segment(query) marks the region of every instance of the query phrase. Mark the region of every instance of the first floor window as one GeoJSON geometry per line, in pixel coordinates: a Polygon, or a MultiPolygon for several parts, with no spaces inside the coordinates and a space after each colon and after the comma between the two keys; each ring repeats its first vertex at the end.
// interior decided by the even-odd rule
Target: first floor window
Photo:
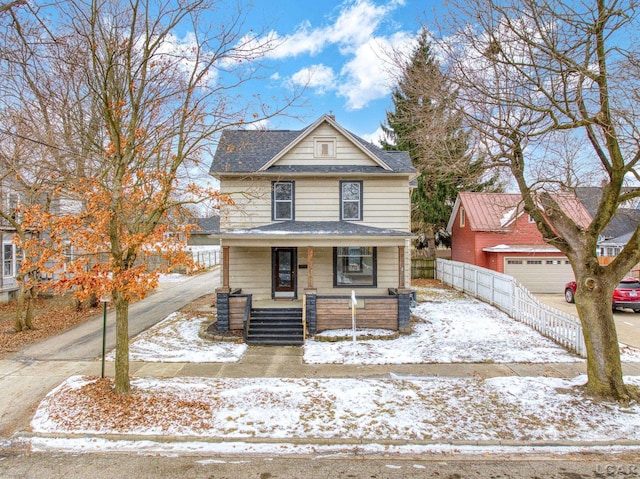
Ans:
{"type": "Polygon", "coordinates": [[[334,250],[334,287],[373,287],[377,286],[377,251],[375,247],[336,247],[334,250]]]}
{"type": "Polygon", "coordinates": [[[3,276],[14,276],[14,270],[15,258],[14,252],[15,248],[13,244],[3,244],[3,276]]]}

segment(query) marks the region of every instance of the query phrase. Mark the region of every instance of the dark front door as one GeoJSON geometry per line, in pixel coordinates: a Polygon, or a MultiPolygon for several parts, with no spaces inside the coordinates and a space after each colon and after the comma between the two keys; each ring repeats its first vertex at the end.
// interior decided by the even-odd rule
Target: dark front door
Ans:
{"type": "Polygon", "coordinates": [[[273,273],[274,297],[294,297],[296,288],[296,271],[297,267],[296,248],[273,248],[273,273]]]}

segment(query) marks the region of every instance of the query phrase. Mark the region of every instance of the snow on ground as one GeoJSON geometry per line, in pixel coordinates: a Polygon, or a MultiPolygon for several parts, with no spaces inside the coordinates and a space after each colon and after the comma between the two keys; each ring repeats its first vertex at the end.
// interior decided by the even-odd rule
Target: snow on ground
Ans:
{"type": "Polygon", "coordinates": [[[188,275],[176,273],[168,273],[166,274],[161,274],[158,279],[160,284],[169,283],[177,283],[187,281],[191,277],[188,275]]]}
{"type": "MultiPolygon", "coordinates": [[[[206,318],[187,316],[177,311],[140,334],[130,342],[130,361],[167,362],[237,362],[242,356],[247,347],[246,344],[240,344],[232,342],[212,341],[199,336],[200,329],[211,321],[206,318]]],[[[114,359],[113,350],[106,358],[110,360],[114,359]]]]}
{"type": "MultiPolygon", "coordinates": [[[[418,321],[412,323],[412,334],[392,340],[375,340],[326,342],[307,339],[304,348],[304,359],[306,363],[375,364],[429,363],[464,363],[487,362],[505,363],[513,362],[550,363],[574,362],[583,360],[525,325],[515,321],[494,307],[466,296],[454,296],[447,299],[436,299],[420,303],[412,311],[418,321]]],[[[328,336],[340,334],[347,338],[351,337],[350,329],[338,332],[329,332],[328,336]]]]}
{"type": "MultiPolygon", "coordinates": [[[[518,362],[541,363],[561,363],[584,361],[527,326],[512,319],[494,307],[452,290],[424,289],[419,297],[422,301],[413,310],[412,333],[393,339],[360,339],[366,337],[384,338],[390,331],[366,329],[357,331],[357,342],[352,342],[352,330],[337,330],[320,333],[322,339],[341,338],[346,340],[331,341],[308,339],[304,347],[304,362],[311,364],[400,364],[423,363],[475,363],[479,362],[502,363],[518,362]]],[[[162,362],[238,362],[246,349],[246,345],[229,342],[215,342],[199,337],[199,330],[207,322],[206,318],[189,318],[179,313],[174,313],[132,340],[130,344],[130,359],[137,361],[162,362]]],[[[622,360],[630,362],[640,362],[640,350],[621,345],[622,360]]],[[[113,360],[113,352],[107,358],[113,360]]]]}
{"type": "MultiPolygon", "coordinates": [[[[274,378],[248,379],[216,378],[132,379],[135,392],[125,401],[115,400],[98,380],[75,376],[68,379],[43,400],[31,423],[34,433],[91,435],[96,434],[134,434],[140,436],[166,435],[191,439],[223,438],[230,442],[254,441],[264,439],[305,443],[328,439],[340,444],[379,444],[389,441],[397,445],[430,445],[457,442],[471,444],[490,441],[526,444],[530,440],[538,443],[640,441],[640,405],[623,406],[595,401],[584,395],[578,386],[586,380],[583,376],[570,380],[543,377],[459,378],[440,377],[369,379],[296,379],[274,378]]],[[[627,378],[629,382],[640,386],[640,378],[627,378]]],[[[89,440],[84,440],[84,447],[90,448],[89,440]]],[[[273,444],[273,453],[279,449],[273,444]]]]}
{"type": "MultiPolygon", "coordinates": [[[[110,381],[73,376],[49,393],[39,406],[31,424],[35,437],[30,440],[33,450],[104,451],[118,450],[145,453],[256,453],[277,454],[430,453],[575,452],[596,445],[599,451],[621,452],[625,446],[608,447],[610,442],[625,441],[630,449],[640,443],[640,404],[628,406],[599,402],[584,395],[581,386],[587,378],[562,379],[543,377],[417,377],[392,375],[384,378],[303,378],[132,378],[133,393],[125,398],[112,394],[110,381]],[[111,440],[91,435],[120,434],[123,440],[111,440]]],[[[564,362],[580,360],[526,326],[513,321],[494,308],[450,290],[420,292],[411,335],[392,339],[327,342],[307,341],[304,361],[361,364],[396,364],[402,362],[545,362],[564,362]]],[[[147,361],[222,361],[240,357],[243,345],[204,341],[197,333],[204,320],[174,314],[131,342],[132,359],[147,361]]],[[[640,377],[627,377],[625,382],[640,386],[640,377]]],[[[640,358],[637,350],[627,350],[626,358],[640,358]]],[[[382,335],[383,331],[360,331],[360,335],[382,335]]],[[[352,337],[349,330],[331,334],[352,337]]]]}

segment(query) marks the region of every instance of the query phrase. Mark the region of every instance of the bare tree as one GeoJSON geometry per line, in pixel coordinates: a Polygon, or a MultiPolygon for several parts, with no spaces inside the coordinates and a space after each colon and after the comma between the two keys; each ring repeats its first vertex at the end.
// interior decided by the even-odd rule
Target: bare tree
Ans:
{"type": "Polygon", "coordinates": [[[100,165],[90,154],[91,148],[102,143],[99,135],[97,110],[88,95],[86,85],[79,77],[77,65],[68,62],[70,52],[67,42],[57,40],[39,18],[40,11],[36,6],[22,9],[10,8],[5,10],[0,27],[0,50],[3,60],[0,66],[0,126],[2,138],[0,145],[0,157],[3,187],[19,200],[16,205],[4,203],[0,215],[13,229],[14,242],[18,245],[19,262],[16,277],[18,289],[15,330],[32,329],[32,303],[38,293],[40,273],[46,262],[47,255],[34,250],[33,245],[45,246],[50,238],[35,225],[29,223],[28,210],[46,210],[54,204],[53,200],[60,195],[60,189],[79,177],[94,175],[100,165]]]}
{"type": "Polygon", "coordinates": [[[588,391],[604,397],[624,400],[637,393],[623,383],[618,341],[612,313],[612,293],[618,282],[640,259],[640,231],[636,230],[621,254],[609,265],[601,266],[595,253],[598,237],[623,202],[640,196],[640,189],[630,190],[622,188],[627,180],[639,181],[640,137],[637,104],[640,75],[637,67],[638,3],[634,0],[579,2],[558,0],[470,0],[457,5],[451,18],[455,33],[439,43],[451,74],[459,88],[459,105],[468,125],[474,129],[477,151],[492,156],[495,165],[509,168],[522,195],[525,209],[533,218],[546,241],[567,255],[572,265],[578,285],[576,303],[583,329],[587,348],[588,391]],[[567,194],[582,180],[573,174],[586,166],[606,181],[597,211],[587,228],[576,222],[557,200],[557,194],[567,194]],[[570,142],[579,142],[583,147],[578,156],[574,151],[564,159],[560,154],[570,142]]]}
{"type": "MultiPolygon", "coordinates": [[[[183,259],[177,250],[170,249],[166,240],[170,222],[185,203],[207,200],[225,201],[218,193],[179,181],[196,164],[209,161],[208,152],[222,128],[260,121],[281,114],[297,97],[265,101],[250,94],[243,97],[241,87],[258,78],[259,58],[276,44],[258,32],[245,31],[243,6],[214,0],[176,3],[170,0],[131,1],[109,0],[73,0],[56,6],[55,22],[47,26],[56,47],[47,51],[72,80],[64,92],[75,107],[62,112],[41,86],[54,84],[59,71],[46,68],[32,74],[32,90],[42,91],[36,111],[56,112],[50,125],[62,125],[60,134],[68,136],[67,159],[83,157],[90,161],[81,162],[57,194],[78,199],[84,206],[78,211],[32,214],[34,225],[45,228],[53,240],[49,248],[59,259],[71,244],[79,254],[66,266],[67,272],[58,284],[75,289],[78,294],[109,294],[116,308],[116,392],[129,392],[128,303],[144,294],[157,283],[158,269],[149,268],[138,260],[149,250],[166,253],[168,266],[183,259]]],[[[51,156],[61,156],[53,139],[47,142],[51,156]]],[[[33,37],[24,44],[38,43],[33,37]]]]}

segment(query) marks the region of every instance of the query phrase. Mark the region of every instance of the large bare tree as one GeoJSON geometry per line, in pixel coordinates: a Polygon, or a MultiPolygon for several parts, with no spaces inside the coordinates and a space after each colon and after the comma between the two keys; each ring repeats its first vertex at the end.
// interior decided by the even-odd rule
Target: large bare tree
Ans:
{"type": "Polygon", "coordinates": [[[47,255],[32,248],[36,245],[45,246],[50,238],[42,231],[29,222],[28,209],[43,211],[52,207],[59,209],[60,189],[82,176],[94,176],[100,167],[100,161],[91,152],[95,144],[101,144],[98,111],[87,92],[87,87],[76,65],[68,61],[70,57],[78,61],[79,55],[70,50],[68,42],[59,40],[40,18],[44,9],[21,2],[15,2],[0,14],[0,98],[0,125],[2,140],[0,144],[0,174],[5,195],[10,194],[18,201],[2,203],[0,215],[12,228],[12,236],[19,249],[19,259],[16,277],[18,288],[15,329],[19,331],[32,328],[32,302],[38,294],[41,270],[47,262],[47,255]]]}
{"type": "Polygon", "coordinates": [[[626,246],[610,265],[600,265],[596,253],[597,238],[624,202],[640,196],[640,189],[624,189],[626,182],[639,180],[640,139],[638,101],[640,90],[638,62],[639,4],[634,0],[592,0],[585,2],[566,0],[472,0],[458,3],[451,17],[453,29],[440,44],[449,72],[459,87],[459,104],[468,124],[474,130],[478,152],[492,156],[495,164],[510,170],[522,195],[525,210],[530,214],[547,242],[566,254],[572,265],[578,286],[575,298],[587,348],[588,391],[602,397],[625,400],[636,393],[623,382],[618,342],[612,311],[612,293],[619,281],[640,259],[640,231],[636,230],[626,246]],[[584,228],[558,203],[556,194],[568,194],[583,180],[572,173],[578,167],[604,180],[600,204],[589,226],[584,228]],[[569,146],[577,143],[583,146],[578,153],[569,146]]]}
{"type": "MultiPolygon", "coordinates": [[[[244,28],[245,9],[234,1],[200,0],[185,2],[170,0],[72,0],[58,5],[40,18],[53,18],[47,29],[57,45],[52,54],[66,65],[64,69],[73,80],[70,97],[83,99],[68,123],[68,131],[75,148],[66,152],[75,158],[79,155],[90,159],[91,171],[75,169],[75,176],[57,191],[61,195],[77,199],[83,206],[79,211],[33,214],[34,226],[45,229],[51,236],[59,258],[70,244],[80,253],[66,267],[68,273],[60,283],[82,293],[108,294],[115,304],[116,324],[115,390],[120,393],[129,392],[128,307],[130,302],[143,295],[156,284],[158,270],[140,263],[140,257],[150,251],[165,254],[169,266],[183,258],[168,246],[169,222],[186,202],[212,198],[221,200],[216,193],[179,181],[184,173],[200,162],[208,162],[210,149],[219,131],[229,126],[261,121],[279,114],[297,97],[263,100],[249,93],[243,96],[242,89],[258,78],[260,57],[275,46],[268,37],[244,28]]],[[[53,79],[60,72],[45,70],[35,82],[38,86],[53,79]]]]}

